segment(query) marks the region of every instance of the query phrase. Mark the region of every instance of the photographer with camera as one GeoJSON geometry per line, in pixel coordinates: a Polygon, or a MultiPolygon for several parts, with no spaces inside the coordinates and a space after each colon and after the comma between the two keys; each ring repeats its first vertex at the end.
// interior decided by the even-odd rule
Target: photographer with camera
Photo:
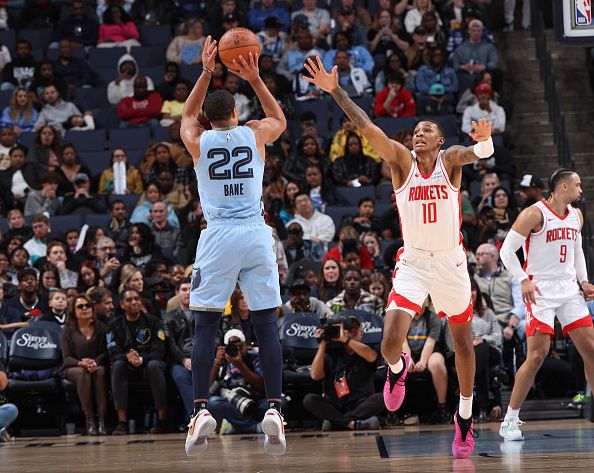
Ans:
{"type": "Polygon", "coordinates": [[[254,351],[248,349],[244,333],[237,329],[231,329],[224,334],[224,345],[217,348],[215,361],[211,374],[211,385],[209,403],[209,411],[221,427],[220,435],[238,433],[253,433],[261,431],[258,426],[269,406],[265,396],[263,372],[258,354],[254,351]]]}
{"type": "Polygon", "coordinates": [[[315,313],[319,318],[321,322],[332,316],[331,311],[323,302],[316,298],[311,296],[311,289],[309,285],[307,285],[303,279],[295,279],[291,285],[290,290],[290,300],[281,306],[281,317],[292,313],[305,312],[315,313]]]}
{"type": "Polygon", "coordinates": [[[310,393],[306,395],[303,401],[304,408],[317,418],[323,421],[322,430],[374,430],[379,428],[380,424],[377,416],[385,410],[382,393],[374,393],[374,375],[376,371],[377,352],[362,342],[363,334],[359,320],[352,315],[316,331],[316,337],[319,342],[319,347],[311,367],[311,377],[314,381],[323,380],[323,395],[310,393]]]}

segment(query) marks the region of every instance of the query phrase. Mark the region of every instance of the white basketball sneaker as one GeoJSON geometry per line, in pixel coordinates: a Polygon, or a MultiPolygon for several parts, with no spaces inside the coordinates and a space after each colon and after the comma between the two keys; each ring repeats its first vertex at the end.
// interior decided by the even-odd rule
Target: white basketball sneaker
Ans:
{"type": "Polygon", "coordinates": [[[276,410],[271,408],[267,410],[261,424],[262,430],[265,434],[264,451],[271,455],[283,455],[286,451],[286,442],[283,416],[276,410]]]}
{"type": "Polygon", "coordinates": [[[499,433],[502,438],[507,441],[520,441],[524,440],[524,436],[519,427],[524,423],[517,417],[513,417],[509,419],[502,422],[500,428],[499,433]]]}
{"type": "Polygon", "coordinates": [[[202,409],[193,417],[192,417],[188,426],[189,428],[185,444],[185,448],[187,456],[193,456],[198,454],[206,449],[208,444],[207,437],[211,435],[215,432],[217,425],[216,421],[209,412],[208,410],[202,409]]]}

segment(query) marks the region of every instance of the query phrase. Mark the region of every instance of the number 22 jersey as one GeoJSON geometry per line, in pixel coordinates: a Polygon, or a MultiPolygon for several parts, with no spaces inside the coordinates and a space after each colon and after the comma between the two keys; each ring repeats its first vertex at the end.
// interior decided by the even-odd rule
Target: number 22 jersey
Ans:
{"type": "Polygon", "coordinates": [[[201,205],[207,222],[216,219],[245,218],[263,215],[262,194],[262,187],[264,168],[264,161],[258,150],[253,130],[245,126],[234,126],[204,131],[200,138],[200,159],[194,169],[196,174],[201,205]]]}
{"type": "Polygon", "coordinates": [[[419,167],[415,152],[411,151],[413,158],[411,169],[404,184],[395,192],[405,249],[409,247],[426,251],[437,251],[453,249],[457,247],[462,243],[461,226],[461,215],[460,192],[451,183],[442,161],[443,149],[438,156],[433,171],[428,175],[424,175],[419,167]]]}

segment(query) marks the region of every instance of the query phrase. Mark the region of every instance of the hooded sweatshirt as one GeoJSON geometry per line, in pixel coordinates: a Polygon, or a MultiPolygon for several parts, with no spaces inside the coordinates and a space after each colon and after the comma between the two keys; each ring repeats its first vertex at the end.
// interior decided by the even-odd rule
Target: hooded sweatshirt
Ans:
{"type": "MultiPolygon", "coordinates": [[[[131,97],[134,93],[133,87],[134,81],[138,74],[138,66],[134,57],[129,54],[123,54],[119,60],[117,66],[117,75],[120,75],[121,66],[124,62],[129,61],[133,62],[135,67],[135,72],[131,79],[122,79],[118,85],[115,80],[110,82],[108,86],[108,92],[107,90],[109,104],[116,105],[125,97],[131,97]]],[[[154,91],[154,83],[150,77],[146,76],[148,91],[154,91]]]]}

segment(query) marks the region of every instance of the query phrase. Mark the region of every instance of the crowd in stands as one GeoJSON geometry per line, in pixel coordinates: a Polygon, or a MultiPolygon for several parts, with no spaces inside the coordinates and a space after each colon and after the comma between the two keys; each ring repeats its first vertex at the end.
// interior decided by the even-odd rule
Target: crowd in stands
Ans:
{"type": "MultiPolygon", "coordinates": [[[[493,121],[495,156],[464,168],[461,192],[462,227],[473,284],[473,333],[477,362],[475,415],[496,420],[501,416],[501,378],[509,386],[525,355],[525,316],[518,283],[499,263],[498,250],[520,210],[542,198],[544,186],[538,176],[524,175],[518,187],[507,125],[511,113],[490,22],[498,23],[495,2],[479,0],[344,0],[333,1],[229,0],[194,2],[184,0],[65,2],[27,0],[0,7],[0,105],[0,317],[0,332],[8,342],[48,323],[60,327],[61,363],[57,370],[13,370],[0,349],[0,391],[10,384],[10,379],[29,380],[58,376],[70,381],[78,396],[89,435],[105,434],[115,406],[114,434],[125,434],[135,398],[129,396],[129,386],[142,379],[149,384],[156,416],[150,432],[164,432],[171,428],[171,387],[175,387],[187,417],[193,409],[191,363],[194,335],[189,300],[191,270],[197,241],[205,225],[191,160],[180,138],[180,113],[201,68],[201,51],[207,34],[217,37],[237,26],[252,28],[261,41],[260,74],[288,117],[287,131],[277,142],[267,145],[263,188],[265,216],[273,231],[284,300],[278,320],[309,313],[319,343],[307,361],[309,382],[298,405],[323,423],[323,429],[375,429],[386,413],[376,387],[379,358],[377,343],[365,343],[370,320],[383,320],[396,253],[402,244],[399,221],[388,168],[370,144],[326,94],[305,80],[304,60],[319,55],[327,68],[337,67],[340,85],[392,137],[412,149],[412,128],[426,115],[443,126],[447,145],[467,143],[472,120],[483,118],[493,121]],[[339,331],[326,337],[327,327],[339,323],[339,331]]],[[[248,307],[238,288],[233,294],[219,331],[210,410],[220,421],[222,433],[257,432],[264,407],[263,379],[248,307]],[[241,409],[230,400],[238,394],[254,402],[241,409]]],[[[451,423],[454,357],[447,324],[437,317],[429,300],[412,325],[404,348],[411,356],[410,391],[430,392],[429,419],[414,402],[405,404],[400,421],[410,424],[423,420],[451,423]]],[[[261,104],[244,82],[217,63],[209,90],[226,89],[234,95],[241,123],[264,117],[261,104]]],[[[583,389],[584,380],[575,367],[555,355],[557,388],[571,395],[583,389]]],[[[0,404],[0,440],[8,435],[2,429],[16,417],[16,406],[0,404]]],[[[513,30],[512,16],[506,11],[506,29],[513,30]]],[[[546,381],[538,392],[548,395],[546,381]]]]}

